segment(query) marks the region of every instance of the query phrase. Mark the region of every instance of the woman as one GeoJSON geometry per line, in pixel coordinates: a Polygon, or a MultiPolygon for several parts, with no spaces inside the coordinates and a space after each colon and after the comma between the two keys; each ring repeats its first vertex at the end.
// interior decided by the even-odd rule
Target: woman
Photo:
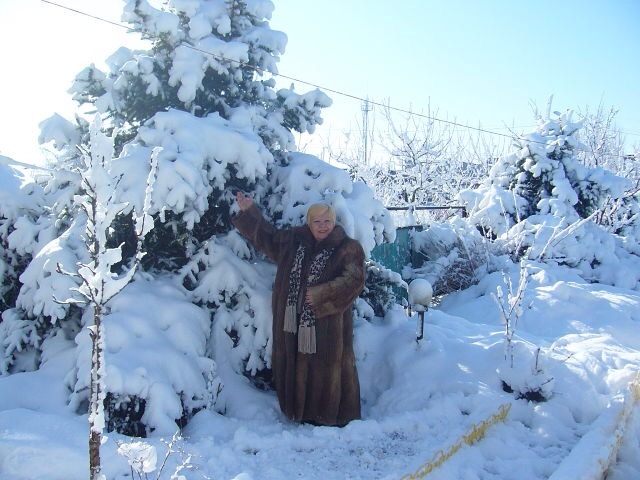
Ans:
{"type": "Polygon", "coordinates": [[[352,305],[365,284],[364,252],[359,242],[347,236],[343,228],[336,225],[335,211],[327,204],[314,204],[307,210],[307,225],[279,230],[265,220],[252,198],[238,192],[236,200],[241,212],[233,219],[234,225],[254,246],[278,265],[272,295],[273,326],[272,372],[281,410],[291,420],[319,425],[343,426],[352,420],[360,418],[360,389],[353,348],[353,332],[352,305]]]}

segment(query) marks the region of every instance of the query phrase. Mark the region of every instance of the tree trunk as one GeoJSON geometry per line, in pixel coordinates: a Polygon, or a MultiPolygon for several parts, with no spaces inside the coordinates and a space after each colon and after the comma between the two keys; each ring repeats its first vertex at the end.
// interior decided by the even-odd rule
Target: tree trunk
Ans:
{"type": "Polygon", "coordinates": [[[90,476],[90,480],[97,480],[99,477],[101,471],[100,456],[101,433],[93,430],[93,425],[91,422],[90,427],[89,452],[90,476]]]}
{"type": "Polygon", "coordinates": [[[94,304],[94,328],[90,333],[92,341],[92,359],[90,389],[89,422],[90,429],[89,452],[90,480],[98,480],[100,475],[101,469],[100,448],[102,437],[102,425],[98,425],[103,417],[104,413],[104,406],[102,402],[101,381],[102,369],[101,332],[102,310],[100,305],[94,304]]]}

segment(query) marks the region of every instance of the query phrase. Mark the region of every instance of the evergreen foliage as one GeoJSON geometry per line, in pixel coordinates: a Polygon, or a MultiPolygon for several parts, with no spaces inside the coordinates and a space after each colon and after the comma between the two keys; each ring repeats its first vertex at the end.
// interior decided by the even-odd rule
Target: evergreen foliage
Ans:
{"type": "MultiPolygon", "coordinates": [[[[348,175],[310,156],[301,156],[295,163],[293,131],[310,132],[321,122],[320,111],[332,102],[319,90],[301,94],[275,87],[274,73],[287,36],[268,27],[273,5],[269,0],[171,0],[160,10],[144,0],[125,1],[123,19],[149,42],[149,50],[118,49],[107,61],[108,72],[91,65],[77,75],[71,91],[81,111],[100,115],[103,131],[113,139],[116,157],[110,163],[107,174],[116,180],[111,201],[120,207],[107,232],[106,246],[123,256],[110,266],[110,276],[126,272],[139,249],[147,253],[135,280],[110,301],[103,317],[105,365],[109,372],[105,381],[105,426],[128,434],[143,435],[152,431],[171,432],[203,407],[226,411],[224,389],[216,367],[219,361],[237,373],[262,381],[270,366],[270,291],[274,270],[234,232],[230,220],[235,207],[233,199],[237,189],[253,193],[267,216],[282,226],[301,223],[306,205],[323,199],[336,204],[349,232],[357,234],[367,249],[393,236],[392,225],[381,204],[373,204],[370,189],[350,182],[348,175]],[[145,304],[172,303],[171,311],[141,312],[133,300],[140,284],[159,293],[145,304]],[[137,245],[136,217],[143,210],[153,217],[153,229],[145,233],[143,246],[137,245]],[[151,338],[164,347],[163,365],[156,365],[147,349],[151,338]],[[146,190],[152,166],[154,179],[152,192],[146,190]],[[300,176],[305,176],[305,188],[298,190],[300,176]]],[[[52,142],[57,152],[52,167],[33,183],[42,192],[41,211],[15,214],[14,232],[2,230],[2,254],[17,274],[19,265],[12,255],[18,254],[26,263],[15,302],[7,289],[0,339],[3,373],[39,367],[44,340],[59,334],[77,344],[76,369],[68,375],[71,407],[85,413],[89,394],[90,338],[83,326],[88,325],[88,311],[72,305],[82,299],[78,269],[89,262],[84,233],[87,218],[80,207],[87,191],[80,180],[89,173],[78,148],[90,144],[90,124],[80,113],[72,123],[56,115],[42,123],[41,142],[52,142]],[[28,362],[17,359],[25,351],[32,351],[28,362]]],[[[2,281],[13,282],[7,272],[2,281]]]]}
{"type": "Polygon", "coordinates": [[[399,273],[394,272],[378,262],[371,260],[367,262],[366,275],[366,279],[364,291],[361,296],[373,310],[373,314],[378,317],[384,317],[388,311],[392,309],[394,305],[403,303],[403,299],[406,295],[407,284],[402,279],[399,273]]]}
{"type": "Polygon", "coordinates": [[[478,189],[462,191],[460,196],[469,211],[468,221],[492,240],[499,251],[509,252],[515,259],[524,258],[548,261],[576,268],[585,279],[633,288],[637,286],[639,278],[635,271],[639,260],[637,248],[629,240],[638,227],[638,202],[637,187],[629,180],[597,166],[588,167],[583,162],[586,147],[578,140],[582,122],[572,122],[572,111],[562,113],[547,111],[546,116],[538,116],[538,125],[535,131],[518,139],[513,153],[500,158],[492,168],[488,179],[478,189]],[[605,265],[618,265],[613,276],[611,268],[601,268],[605,265]]]}

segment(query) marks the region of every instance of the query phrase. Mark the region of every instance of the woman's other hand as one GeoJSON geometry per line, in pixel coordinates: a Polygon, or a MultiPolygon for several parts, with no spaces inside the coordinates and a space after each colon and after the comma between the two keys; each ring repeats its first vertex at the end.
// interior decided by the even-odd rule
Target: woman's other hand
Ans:
{"type": "Polygon", "coordinates": [[[239,191],[236,194],[236,201],[241,211],[244,211],[250,208],[254,203],[254,202],[253,198],[249,196],[245,196],[243,192],[239,191]]]}

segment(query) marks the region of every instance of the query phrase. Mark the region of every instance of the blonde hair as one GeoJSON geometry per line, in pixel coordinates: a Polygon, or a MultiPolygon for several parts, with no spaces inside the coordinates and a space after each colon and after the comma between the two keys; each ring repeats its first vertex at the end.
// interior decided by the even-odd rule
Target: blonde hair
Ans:
{"type": "Polygon", "coordinates": [[[336,223],[336,213],[333,207],[327,204],[323,203],[315,203],[308,207],[306,218],[307,224],[311,223],[312,218],[316,217],[325,213],[329,213],[329,214],[332,219],[334,224],[336,223]]]}

